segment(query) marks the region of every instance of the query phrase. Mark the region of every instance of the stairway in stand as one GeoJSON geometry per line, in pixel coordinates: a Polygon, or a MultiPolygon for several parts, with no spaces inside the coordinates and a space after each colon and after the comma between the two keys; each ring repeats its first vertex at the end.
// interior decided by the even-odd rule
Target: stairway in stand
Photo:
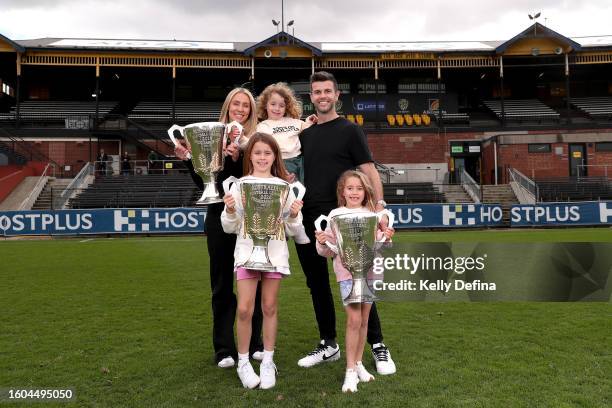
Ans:
{"type": "Polygon", "coordinates": [[[502,206],[503,216],[503,220],[505,224],[509,224],[510,220],[510,209],[512,205],[518,204],[518,201],[510,185],[482,185],[483,198],[482,201],[483,204],[499,204],[502,206]]]}
{"type": "Polygon", "coordinates": [[[32,210],[48,210],[52,209],[52,194],[56,195],[67,187],[73,179],[61,179],[49,178],[47,183],[33,205],[32,210]]]}
{"type": "Polygon", "coordinates": [[[473,201],[469,195],[466,192],[461,185],[444,185],[444,191],[445,201],[448,203],[473,203],[473,201]]]}

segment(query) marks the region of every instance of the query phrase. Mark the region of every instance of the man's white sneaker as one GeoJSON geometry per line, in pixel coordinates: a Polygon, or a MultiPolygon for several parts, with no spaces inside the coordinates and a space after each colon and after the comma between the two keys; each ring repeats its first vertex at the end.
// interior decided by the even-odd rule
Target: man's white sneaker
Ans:
{"type": "Polygon", "coordinates": [[[224,358],[217,363],[218,367],[222,368],[226,368],[233,367],[235,363],[234,359],[230,356],[224,358]]]}
{"type": "Polygon", "coordinates": [[[298,365],[302,367],[311,367],[320,363],[336,361],[340,358],[340,350],[338,344],[334,347],[329,346],[325,345],[325,341],[321,340],[320,344],[312,351],[305,357],[298,361],[298,365]]]}
{"type": "Polygon", "coordinates": [[[263,351],[256,351],[251,354],[253,355],[251,355],[254,360],[261,361],[263,360],[263,351]]]}
{"type": "Polygon", "coordinates": [[[366,368],[363,365],[361,361],[360,361],[356,363],[356,365],[355,371],[356,371],[360,382],[368,382],[374,380],[375,378],[372,374],[368,372],[366,368]]]}
{"type": "Polygon", "coordinates": [[[387,347],[382,343],[377,343],[372,346],[372,354],[376,364],[377,372],[382,375],[388,375],[396,373],[396,367],[394,362],[391,357],[390,353],[387,347]]]}
{"type": "Polygon", "coordinates": [[[359,380],[357,372],[353,369],[348,369],[346,370],[345,379],[342,388],[342,392],[345,393],[349,392],[354,393],[358,391],[357,386],[359,382],[359,380]]]}
{"type": "Polygon", "coordinates": [[[265,362],[260,365],[260,380],[261,378],[260,387],[262,389],[269,389],[274,387],[276,382],[276,377],[277,369],[273,361],[268,361],[270,362],[265,362]]]}
{"type": "Polygon", "coordinates": [[[248,360],[243,363],[241,362],[238,367],[237,370],[238,375],[245,389],[246,388],[253,389],[259,385],[260,379],[255,372],[252,366],[248,360]]]}

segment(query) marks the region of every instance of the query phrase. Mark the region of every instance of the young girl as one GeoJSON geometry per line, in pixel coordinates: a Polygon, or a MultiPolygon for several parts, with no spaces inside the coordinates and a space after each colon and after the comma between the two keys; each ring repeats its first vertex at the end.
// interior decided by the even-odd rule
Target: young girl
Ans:
{"type": "MultiPolygon", "coordinates": [[[[263,389],[271,388],[275,385],[276,368],[273,359],[277,328],[277,299],[281,279],[290,273],[288,260],[289,256],[287,244],[284,239],[270,239],[268,246],[269,261],[275,266],[276,271],[267,272],[243,268],[250,255],[254,242],[243,232],[243,205],[237,186],[234,184],[224,198],[225,208],[221,216],[224,232],[238,234],[234,254],[234,266],[236,275],[238,299],[237,328],[238,350],[238,375],[245,388],[254,388],[258,385],[263,389]],[[249,361],[249,344],[251,337],[251,320],[253,312],[257,285],[261,279],[262,295],[264,353],[259,376],[255,372],[249,361]]],[[[288,176],[280,156],[279,146],[271,136],[263,133],[255,133],[249,140],[244,157],[244,173],[248,175],[239,180],[287,180],[288,176]]],[[[302,224],[301,210],[303,203],[290,192],[283,211],[283,221],[279,227],[281,231],[285,225],[290,234],[302,224]]]]}
{"type": "Polygon", "coordinates": [[[303,111],[292,90],[284,83],[280,82],[267,86],[257,99],[257,110],[258,118],[263,121],[257,125],[257,131],[272,135],[280,146],[282,157],[288,172],[294,174],[297,180],[304,184],[303,162],[299,137],[301,131],[316,122],[316,115],[309,116],[306,122],[300,120],[303,111]]]}
{"type": "MultiPolygon", "coordinates": [[[[346,324],[346,354],[347,366],[344,383],[342,387],[342,392],[357,392],[357,382],[367,382],[373,380],[374,376],[368,372],[361,362],[367,333],[369,315],[372,303],[347,303],[342,301],[347,315],[346,324]]],[[[350,170],[343,173],[337,183],[337,195],[339,208],[332,210],[328,216],[329,218],[341,214],[359,212],[375,212],[374,192],[365,174],[354,170],[350,170]]],[[[327,241],[335,243],[336,239],[329,226],[325,231],[319,231],[315,233],[317,241],[316,246],[318,254],[327,257],[333,257],[333,267],[340,287],[341,296],[344,300],[350,293],[352,286],[352,277],[349,271],[344,267],[340,258],[326,245],[327,241]]],[[[389,241],[394,233],[393,228],[387,228],[383,231],[379,230],[376,237],[379,241],[384,236],[389,241]]]]}

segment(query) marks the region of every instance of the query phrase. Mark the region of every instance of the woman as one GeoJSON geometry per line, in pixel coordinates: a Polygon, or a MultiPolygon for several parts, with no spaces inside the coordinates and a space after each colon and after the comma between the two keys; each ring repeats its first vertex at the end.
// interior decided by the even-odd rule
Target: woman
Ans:
{"type": "MultiPolygon", "coordinates": [[[[213,342],[216,364],[222,368],[233,367],[237,358],[237,353],[233,330],[237,303],[233,289],[234,251],[236,240],[236,234],[226,234],[223,230],[220,217],[224,207],[224,202],[208,205],[205,225],[207,236],[207,244],[210,262],[210,272],[212,295],[213,321],[213,342]]],[[[235,121],[243,125],[243,136],[248,137],[255,132],[257,123],[255,101],[249,90],[242,88],[235,88],[227,95],[221,110],[219,121],[225,123],[235,121]]],[[[243,173],[241,152],[236,144],[232,143],[227,147],[224,168],[217,176],[217,187],[221,196],[225,195],[221,183],[230,176],[242,177],[243,173]]],[[[263,356],[263,345],[261,339],[262,318],[261,307],[261,291],[258,285],[255,310],[252,322],[252,335],[249,350],[253,358],[261,360],[263,356]]],[[[194,172],[192,162],[188,159],[185,163],[190,170],[194,182],[202,189],[203,183],[201,178],[194,172]]],[[[183,146],[176,146],[175,153],[178,158],[186,160],[188,149],[183,146]]],[[[232,141],[241,135],[235,126],[229,134],[232,141]]]]}

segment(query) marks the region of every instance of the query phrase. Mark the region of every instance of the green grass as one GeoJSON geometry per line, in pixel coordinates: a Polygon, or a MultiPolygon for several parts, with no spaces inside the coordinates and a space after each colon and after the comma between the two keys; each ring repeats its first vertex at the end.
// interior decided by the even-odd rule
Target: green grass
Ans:
{"type": "MultiPolygon", "coordinates": [[[[26,241],[0,242],[0,303],[1,317],[0,346],[0,387],[76,388],[77,402],[55,406],[122,407],[255,406],[402,406],[425,407],[606,407],[612,404],[611,356],[612,310],[609,303],[432,303],[381,303],[379,307],[385,335],[399,368],[397,375],[376,378],[375,383],[361,384],[356,395],[343,395],[340,390],[344,371],[343,361],[307,369],[298,368],[296,361],[316,344],[317,335],[310,297],[293,251],[293,275],[285,280],[281,289],[278,346],[275,358],[279,371],[277,386],[269,391],[242,389],[234,370],[217,369],[212,359],[210,289],[204,237],[162,238],[26,241]]],[[[398,233],[396,241],[478,240],[591,241],[612,241],[610,229],[574,229],[570,230],[398,233]]],[[[339,342],[343,342],[344,315],[337,303],[339,342]]],[[[374,372],[370,356],[363,361],[374,372]]],[[[332,286],[338,303],[337,286],[332,286]]]]}

